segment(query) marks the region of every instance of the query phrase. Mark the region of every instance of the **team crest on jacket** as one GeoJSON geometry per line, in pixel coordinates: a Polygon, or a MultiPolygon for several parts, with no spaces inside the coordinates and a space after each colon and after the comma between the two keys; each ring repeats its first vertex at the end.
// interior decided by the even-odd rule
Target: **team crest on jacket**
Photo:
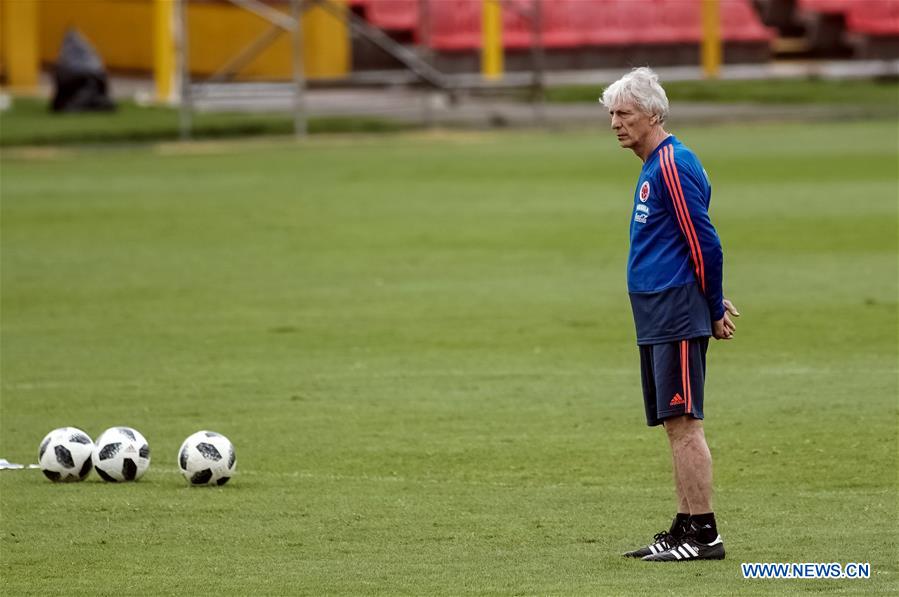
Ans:
{"type": "Polygon", "coordinates": [[[640,188],[639,196],[640,202],[645,202],[648,200],[650,193],[650,186],[649,181],[644,181],[640,188]]]}

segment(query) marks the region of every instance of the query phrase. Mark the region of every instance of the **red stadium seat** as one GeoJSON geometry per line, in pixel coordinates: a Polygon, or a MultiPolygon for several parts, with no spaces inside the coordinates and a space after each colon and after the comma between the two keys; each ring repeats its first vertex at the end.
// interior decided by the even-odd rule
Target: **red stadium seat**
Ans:
{"type": "Polygon", "coordinates": [[[676,30],[669,27],[661,17],[665,0],[649,0],[641,2],[618,2],[618,8],[624,29],[629,35],[631,41],[628,43],[649,44],[656,44],[672,42],[676,41],[676,30]]]}
{"type": "Polygon", "coordinates": [[[899,36],[899,1],[893,0],[856,0],[846,15],[847,28],[850,32],[876,36],[899,36]]]}
{"type": "Polygon", "coordinates": [[[503,22],[502,39],[504,47],[517,49],[530,47],[533,42],[533,26],[530,16],[533,3],[529,0],[503,0],[502,5],[502,14],[503,22]]]}
{"type": "MultiPolygon", "coordinates": [[[[476,49],[481,47],[481,30],[482,0],[431,0],[431,44],[434,48],[448,50],[476,49]]],[[[575,47],[584,43],[576,25],[584,12],[578,8],[594,2],[582,0],[545,0],[541,16],[543,45],[552,48],[575,47]]],[[[521,49],[531,47],[534,37],[532,14],[533,4],[531,0],[503,0],[503,27],[502,36],[504,48],[521,49]]]]}
{"type": "Polygon", "coordinates": [[[373,25],[382,29],[404,31],[413,31],[417,29],[419,17],[418,12],[418,0],[365,0],[366,13],[367,19],[373,25]]]}
{"type": "Polygon", "coordinates": [[[771,41],[775,36],[774,32],[763,25],[757,14],[748,1],[742,0],[722,0],[721,5],[722,37],[725,41],[771,41]]]}
{"type": "Polygon", "coordinates": [[[702,38],[701,9],[700,2],[693,0],[683,0],[677,1],[663,0],[658,3],[657,10],[660,16],[661,24],[659,28],[664,42],[687,43],[699,43],[702,38]]]}
{"type": "Polygon", "coordinates": [[[439,0],[430,3],[430,47],[440,50],[452,51],[476,49],[481,47],[481,26],[482,6],[480,0],[439,0]]]}
{"type": "Polygon", "coordinates": [[[624,2],[617,0],[611,0],[605,3],[591,2],[584,2],[576,5],[581,15],[579,26],[581,33],[580,38],[585,44],[597,46],[610,45],[623,45],[635,41],[635,25],[628,15],[629,9],[624,2]]]}
{"type": "MultiPolygon", "coordinates": [[[[546,48],[572,48],[584,46],[609,46],[698,43],[702,40],[700,9],[701,0],[544,0],[542,7],[542,42],[546,48]]],[[[430,45],[435,49],[449,51],[473,50],[481,47],[482,0],[430,0],[430,45]]],[[[726,41],[767,41],[773,38],[772,32],[763,26],[751,5],[751,0],[721,0],[722,37],[726,41]]],[[[415,31],[418,27],[418,0],[364,0],[368,17],[372,24],[385,29],[415,31]]],[[[528,49],[533,42],[532,0],[503,0],[503,46],[509,49],[528,49]]],[[[808,0],[813,2],[834,0],[808,0]]]]}
{"type": "MultiPolygon", "coordinates": [[[[581,2],[584,17],[581,22],[589,28],[585,37],[591,45],[698,43],[702,40],[701,11],[701,0],[608,0],[604,2],[581,2]]],[[[763,25],[748,0],[721,0],[721,34],[724,41],[770,41],[775,34],[763,25]]]]}
{"type": "Polygon", "coordinates": [[[558,0],[554,2],[544,2],[542,10],[542,37],[544,45],[551,48],[570,48],[584,45],[586,30],[584,26],[585,22],[582,15],[583,0],[558,0]]]}
{"type": "Polygon", "coordinates": [[[821,13],[836,13],[840,14],[845,13],[859,0],[797,0],[797,8],[801,11],[821,13]]]}

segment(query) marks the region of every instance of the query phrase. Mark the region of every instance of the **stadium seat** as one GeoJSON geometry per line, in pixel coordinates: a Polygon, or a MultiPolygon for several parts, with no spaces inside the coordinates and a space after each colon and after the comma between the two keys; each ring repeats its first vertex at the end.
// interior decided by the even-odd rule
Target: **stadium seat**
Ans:
{"type": "Polygon", "coordinates": [[[657,0],[644,0],[640,2],[629,2],[625,0],[610,0],[606,2],[582,2],[574,4],[580,14],[577,21],[580,32],[579,38],[585,45],[596,46],[613,46],[635,44],[652,37],[652,34],[645,31],[655,29],[652,23],[646,21],[646,15],[650,15],[657,0]]]}
{"type": "Polygon", "coordinates": [[[382,29],[400,31],[415,31],[418,27],[418,0],[365,0],[364,5],[366,9],[367,20],[373,25],[382,29]]]}
{"type": "MultiPolygon", "coordinates": [[[[583,17],[578,20],[583,31],[581,38],[590,45],[605,45],[699,43],[702,38],[700,0],[607,0],[603,2],[578,2],[583,17]]],[[[748,0],[721,0],[722,38],[726,41],[752,41],[767,42],[774,38],[774,33],[763,25],[748,0]]]]}
{"type": "Polygon", "coordinates": [[[531,0],[504,0],[502,4],[502,14],[503,22],[502,39],[504,47],[508,49],[518,49],[531,47],[534,37],[533,26],[531,18],[532,4],[531,0]]]}
{"type": "Polygon", "coordinates": [[[439,0],[430,4],[430,46],[435,49],[449,51],[469,50],[481,47],[481,0],[439,0]]]}
{"type": "MultiPolygon", "coordinates": [[[[481,36],[482,0],[430,0],[430,44],[433,49],[452,51],[479,49],[482,44],[481,36]]],[[[531,8],[530,0],[506,0],[502,6],[503,26],[502,37],[505,48],[526,48],[532,45],[533,35],[530,21],[526,14],[531,8]]]]}
{"type": "MultiPolygon", "coordinates": [[[[639,14],[647,25],[640,30],[635,40],[642,43],[700,43],[702,39],[701,5],[699,0],[649,0],[641,4],[650,9],[642,12],[630,12],[629,15],[639,14]]],[[[737,42],[746,41],[767,42],[775,37],[774,32],[764,26],[748,0],[722,0],[720,6],[722,39],[726,42],[737,42]]]]}
{"type": "Polygon", "coordinates": [[[797,8],[801,11],[819,13],[829,13],[842,14],[848,12],[853,4],[859,0],[797,0],[797,8]]]}
{"type": "Polygon", "coordinates": [[[702,38],[702,30],[700,6],[700,2],[682,0],[678,2],[667,0],[660,1],[657,7],[660,23],[658,27],[660,43],[699,43],[702,38]]]}
{"type": "Polygon", "coordinates": [[[853,33],[876,36],[899,36],[899,2],[892,0],[856,0],[846,15],[847,29],[853,33]]]}
{"type": "Polygon", "coordinates": [[[771,41],[775,36],[775,31],[764,26],[758,15],[748,1],[740,0],[724,0],[721,4],[722,38],[726,41],[771,41]]]}
{"type": "Polygon", "coordinates": [[[583,2],[576,0],[560,0],[555,2],[544,3],[542,11],[542,37],[544,45],[551,48],[572,48],[585,44],[585,23],[580,8],[583,2]]]}
{"type": "MultiPolygon", "coordinates": [[[[700,0],[544,0],[541,23],[542,43],[548,49],[565,49],[589,46],[619,46],[688,43],[695,44],[701,42],[700,0]]],[[[448,51],[476,50],[481,47],[482,0],[430,0],[430,45],[433,49],[448,51]]],[[[721,0],[722,36],[725,41],[770,41],[774,34],[762,25],[749,0],[721,0]]],[[[418,27],[418,0],[363,0],[371,23],[383,29],[416,31],[418,27]]],[[[527,49],[533,44],[532,0],[503,0],[503,46],[508,49],[527,49]]]]}
{"type": "MultiPolygon", "coordinates": [[[[618,2],[617,7],[620,17],[620,24],[628,34],[629,38],[628,43],[647,44],[657,44],[673,42],[676,31],[671,29],[661,18],[660,12],[666,3],[671,4],[665,0],[651,0],[642,2],[618,2]]],[[[686,4],[680,1],[681,5],[686,4]]]]}

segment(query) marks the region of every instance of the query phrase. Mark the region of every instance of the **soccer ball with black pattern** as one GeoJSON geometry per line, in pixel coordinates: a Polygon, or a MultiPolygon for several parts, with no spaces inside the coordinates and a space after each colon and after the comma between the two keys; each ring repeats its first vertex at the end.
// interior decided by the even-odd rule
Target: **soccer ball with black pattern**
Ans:
{"type": "Polygon", "coordinates": [[[191,485],[225,485],[234,473],[236,466],[236,454],[233,444],[224,436],[215,432],[202,430],[193,434],[184,441],[179,451],[178,459],[179,469],[191,485]]]}
{"type": "Polygon", "coordinates": [[[127,427],[112,427],[103,432],[96,442],[93,454],[93,465],[100,477],[106,481],[111,482],[136,481],[142,477],[149,467],[150,463],[150,448],[146,439],[137,430],[127,427]]]}
{"type": "Polygon", "coordinates": [[[89,474],[92,468],[92,455],[94,444],[89,436],[83,431],[74,427],[63,427],[51,431],[44,437],[39,446],[39,464],[42,471],[47,478],[55,482],[75,482],[84,480],[89,474]]]}

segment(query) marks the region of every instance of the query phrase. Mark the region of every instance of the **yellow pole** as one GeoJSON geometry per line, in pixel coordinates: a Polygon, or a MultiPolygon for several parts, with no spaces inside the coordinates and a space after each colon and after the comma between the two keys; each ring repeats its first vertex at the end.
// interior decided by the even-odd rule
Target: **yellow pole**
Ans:
{"type": "Polygon", "coordinates": [[[482,76],[488,80],[497,80],[502,78],[503,72],[502,14],[500,0],[483,0],[482,23],[482,53],[481,60],[482,76]]]}
{"type": "Polygon", "coordinates": [[[2,40],[7,84],[12,89],[23,91],[33,91],[38,87],[40,68],[40,60],[38,38],[38,2],[34,0],[2,0],[2,23],[0,23],[0,36],[2,40]]]}
{"type": "Polygon", "coordinates": [[[722,61],[722,48],[720,18],[720,5],[719,0],[702,0],[701,7],[702,32],[703,36],[701,50],[701,55],[703,71],[706,78],[718,78],[722,61]]]}
{"type": "Polygon", "coordinates": [[[153,0],[153,70],[157,102],[172,102],[177,88],[176,81],[177,74],[176,69],[174,30],[174,0],[153,0]]]}

